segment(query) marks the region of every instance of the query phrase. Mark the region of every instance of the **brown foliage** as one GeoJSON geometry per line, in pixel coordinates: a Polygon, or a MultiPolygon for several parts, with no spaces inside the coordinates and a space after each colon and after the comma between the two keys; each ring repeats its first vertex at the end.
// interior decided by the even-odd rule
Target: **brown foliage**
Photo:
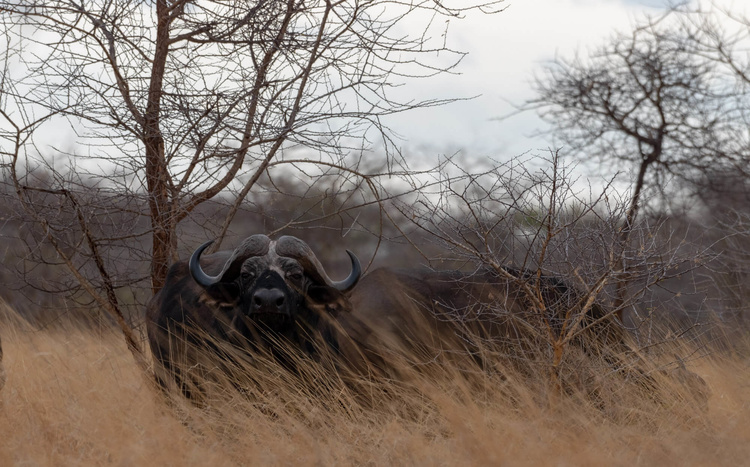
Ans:
{"type": "Polygon", "coordinates": [[[265,391],[242,393],[217,387],[212,405],[199,410],[176,397],[169,408],[151,387],[125,350],[122,340],[108,331],[97,335],[71,328],[37,333],[17,323],[3,326],[8,382],[0,397],[0,464],[33,463],[37,465],[82,465],[99,464],[222,465],[236,464],[271,465],[367,464],[470,465],[506,464],[521,465],[577,465],[677,463],[681,465],[740,464],[750,455],[750,432],[746,423],[750,401],[745,387],[750,383],[746,361],[733,357],[717,357],[694,362],[689,367],[705,378],[715,395],[703,412],[691,400],[679,396],[678,386],[665,384],[660,401],[644,396],[643,388],[600,373],[600,382],[607,395],[609,411],[580,392],[547,406],[544,380],[522,382],[517,378],[476,377],[468,380],[450,366],[439,376],[416,376],[407,385],[385,380],[370,383],[374,405],[362,405],[352,394],[333,384],[311,393],[279,371],[266,371],[256,376],[265,386],[265,391]]]}

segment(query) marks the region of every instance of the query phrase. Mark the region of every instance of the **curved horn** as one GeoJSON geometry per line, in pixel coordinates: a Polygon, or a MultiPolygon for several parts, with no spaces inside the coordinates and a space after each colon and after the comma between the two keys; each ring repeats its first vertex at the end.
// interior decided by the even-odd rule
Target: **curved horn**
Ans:
{"type": "Polygon", "coordinates": [[[300,262],[306,272],[316,281],[335,288],[343,292],[351,290],[357,283],[361,276],[361,266],[359,260],[351,251],[347,250],[346,251],[350,258],[352,266],[352,270],[348,277],[342,281],[336,282],[332,281],[326,273],[323,267],[309,246],[304,241],[292,236],[282,236],[277,241],[275,250],[278,255],[293,258],[300,262]]]}
{"type": "Polygon", "coordinates": [[[218,283],[221,279],[221,274],[218,276],[208,276],[202,269],[199,262],[200,261],[200,257],[203,251],[215,241],[211,240],[206,242],[200,246],[194,251],[189,260],[189,270],[194,280],[200,285],[205,288],[218,283]]]}
{"type": "Polygon", "coordinates": [[[224,264],[220,273],[216,276],[209,276],[202,269],[199,262],[201,254],[207,247],[213,243],[213,240],[205,243],[196,249],[189,261],[189,269],[192,276],[195,281],[204,288],[215,284],[221,281],[232,281],[239,273],[243,262],[247,259],[254,256],[261,256],[267,254],[271,240],[263,234],[257,234],[247,238],[234,250],[229,258],[224,264]]]}
{"type": "Polygon", "coordinates": [[[351,261],[352,270],[348,277],[342,281],[330,284],[335,288],[343,292],[346,292],[352,289],[358,282],[361,277],[362,270],[361,269],[361,265],[358,259],[352,251],[346,249],[346,252],[349,256],[351,261]]]}

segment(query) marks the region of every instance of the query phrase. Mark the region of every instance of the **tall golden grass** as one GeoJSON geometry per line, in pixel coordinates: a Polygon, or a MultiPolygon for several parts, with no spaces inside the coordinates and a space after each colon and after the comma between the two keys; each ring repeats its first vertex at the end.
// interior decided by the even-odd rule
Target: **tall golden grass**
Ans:
{"type": "Polygon", "coordinates": [[[18,323],[1,328],[8,382],[0,394],[0,465],[407,465],[741,465],[750,460],[750,369],[743,358],[711,356],[691,363],[691,369],[706,380],[712,393],[707,410],[701,410],[689,397],[662,397],[656,403],[638,404],[644,390],[636,385],[611,388],[617,417],[585,397],[565,396],[551,403],[534,392],[537,387],[509,379],[486,378],[484,384],[466,383],[456,374],[443,380],[416,380],[408,386],[386,381],[380,382],[366,405],[347,392],[317,396],[282,374],[268,376],[265,384],[279,383],[260,398],[228,390],[205,407],[196,408],[178,396],[167,400],[139,370],[119,335],[70,327],[38,331],[18,323]]]}

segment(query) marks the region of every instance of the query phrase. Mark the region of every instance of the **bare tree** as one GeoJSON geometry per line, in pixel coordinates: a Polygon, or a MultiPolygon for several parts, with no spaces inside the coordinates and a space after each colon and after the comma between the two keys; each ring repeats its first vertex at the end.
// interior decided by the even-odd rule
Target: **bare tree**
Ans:
{"type": "Polygon", "coordinates": [[[708,232],[718,254],[711,266],[712,287],[720,294],[722,315],[747,322],[747,280],[750,275],[750,266],[746,253],[750,230],[748,197],[750,193],[750,172],[748,168],[750,156],[750,58],[747,53],[750,42],[750,17],[740,9],[731,9],[711,0],[707,2],[685,3],[673,7],[667,16],[674,36],[684,38],[681,44],[683,51],[712,69],[713,76],[711,87],[713,95],[721,101],[721,136],[720,146],[713,151],[718,157],[718,163],[706,166],[686,180],[685,191],[698,200],[701,227],[708,232]]]}
{"type": "MultiPolygon", "coordinates": [[[[734,149],[731,113],[732,96],[714,62],[690,51],[691,36],[675,22],[674,14],[670,13],[645,21],[628,34],[616,34],[607,44],[584,57],[578,56],[573,59],[558,58],[546,66],[543,73],[534,82],[538,96],[525,104],[524,109],[536,109],[542,118],[550,124],[552,133],[580,159],[633,170],[633,188],[626,215],[619,229],[620,249],[625,252],[643,206],[646,191],[660,196],[661,208],[671,204],[670,196],[680,192],[676,189],[669,192],[667,185],[672,178],[694,185],[705,172],[740,165],[745,156],[734,149]]],[[[619,285],[618,307],[625,303],[630,277],[624,274],[619,285]]],[[[633,268],[624,254],[619,270],[627,274],[633,268]]]]}
{"type": "Polygon", "coordinates": [[[671,16],[667,15],[638,26],[629,34],[618,34],[606,45],[585,57],[577,57],[571,60],[559,58],[546,66],[542,75],[536,78],[535,85],[538,96],[526,103],[526,108],[535,108],[552,127],[551,132],[582,159],[633,166],[635,171],[631,200],[621,237],[626,239],[643,203],[643,193],[647,188],[662,190],[669,177],[693,180],[706,170],[736,162],[737,154],[727,152],[728,135],[725,111],[729,103],[719,82],[720,77],[711,63],[691,53],[686,46],[690,38],[671,24],[671,16]]]}
{"type": "Polygon", "coordinates": [[[3,165],[11,193],[44,234],[35,238],[52,246],[55,258],[74,275],[76,286],[119,321],[134,352],[140,354],[136,340],[128,335],[118,289],[139,279],[119,272],[126,255],[150,262],[149,280],[153,292],[164,284],[168,266],[177,257],[179,225],[202,203],[230,193],[231,205],[220,222],[222,238],[238,209],[271,166],[287,165],[289,174],[310,183],[300,166],[318,165],[310,174],[341,172],[356,186],[361,156],[375,144],[383,145],[389,169],[403,163],[381,118],[392,113],[446,103],[450,100],[396,100],[390,89],[406,78],[423,78],[450,71],[464,55],[447,47],[443,25],[468,13],[498,11],[498,1],[471,4],[424,1],[408,2],[365,0],[351,2],[276,0],[243,3],[183,0],[60,2],[1,1],[0,12],[5,33],[0,80],[0,106],[3,165]],[[57,141],[53,133],[73,127],[75,142],[57,141]],[[152,248],[134,252],[127,247],[149,239],[152,248]]]}
{"type": "Polygon", "coordinates": [[[684,45],[686,52],[711,64],[721,78],[716,87],[722,86],[722,96],[727,101],[725,107],[726,119],[731,125],[731,134],[726,151],[743,155],[731,169],[747,176],[747,168],[745,163],[750,153],[750,141],[747,130],[750,123],[750,58],[747,54],[747,48],[750,44],[750,16],[718,5],[713,2],[702,2],[695,5],[685,4],[675,6],[670,13],[680,34],[686,38],[684,45]]]}
{"type": "MultiPolygon", "coordinates": [[[[415,200],[394,203],[405,220],[442,248],[436,264],[450,259],[453,267],[464,267],[471,282],[472,273],[482,278],[488,269],[496,277],[509,282],[528,309],[524,316],[510,316],[502,299],[478,312],[485,322],[512,323],[526,341],[510,343],[504,359],[520,358],[523,365],[533,364],[546,371],[554,388],[558,391],[576,379],[593,378],[591,366],[581,365],[579,350],[583,348],[599,364],[610,365],[605,371],[641,380],[644,361],[638,350],[665,343],[664,335],[652,335],[654,319],[623,319],[623,311],[640,307],[642,300],[661,284],[696,268],[707,253],[699,250],[660,223],[643,220],[630,227],[630,242],[623,247],[621,227],[630,210],[629,197],[618,195],[612,186],[613,178],[599,192],[571,177],[571,167],[565,164],[557,151],[548,158],[534,157],[486,164],[486,169],[469,171],[456,164],[448,164],[434,174],[432,192],[423,189],[415,200]],[[633,324],[636,342],[631,346],[622,322],[633,324]],[[630,285],[625,296],[619,286],[625,279],[630,285]],[[623,262],[630,264],[626,271],[621,268],[623,262]]],[[[495,349],[502,348],[507,335],[497,335],[486,346],[495,349]]],[[[458,319],[462,318],[462,310],[457,310],[458,319]]],[[[652,301],[648,306],[659,307],[652,301]]]]}

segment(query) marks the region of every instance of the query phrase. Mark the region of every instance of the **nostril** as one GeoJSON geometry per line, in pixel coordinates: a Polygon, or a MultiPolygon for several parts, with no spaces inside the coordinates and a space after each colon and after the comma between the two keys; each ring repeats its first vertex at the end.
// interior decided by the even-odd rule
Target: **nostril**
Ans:
{"type": "Polygon", "coordinates": [[[253,310],[260,312],[264,311],[267,312],[276,312],[280,311],[284,308],[286,301],[286,297],[282,291],[274,288],[267,289],[267,287],[256,291],[252,296],[251,302],[253,310]]]}

